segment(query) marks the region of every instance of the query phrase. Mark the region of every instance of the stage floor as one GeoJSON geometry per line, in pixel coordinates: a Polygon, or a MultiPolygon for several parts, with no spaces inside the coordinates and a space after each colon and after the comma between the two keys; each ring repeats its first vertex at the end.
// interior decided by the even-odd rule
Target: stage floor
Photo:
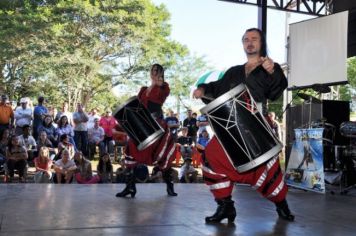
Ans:
{"type": "Polygon", "coordinates": [[[134,199],[116,198],[115,194],[125,186],[123,184],[81,185],[76,184],[68,185],[40,184],[0,184],[0,235],[127,235],[167,235],[171,236],[208,235],[314,235],[356,235],[356,191],[351,192],[347,195],[331,194],[322,194],[295,189],[290,189],[288,200],[290,207],[296,218],[294,222],[287,222],[279,219],[273,204],[263,198],[248,186],[236,186],[233,195],[237,212],[234,227],[226,224],[208,225],[204,222],[205,216],[213,214],[216,209],[216,205],[207,187],[203,184],[176,184],[175,187],[178,197],[167,197],[164,184],[137,184],[138,193],[134,199]]]}

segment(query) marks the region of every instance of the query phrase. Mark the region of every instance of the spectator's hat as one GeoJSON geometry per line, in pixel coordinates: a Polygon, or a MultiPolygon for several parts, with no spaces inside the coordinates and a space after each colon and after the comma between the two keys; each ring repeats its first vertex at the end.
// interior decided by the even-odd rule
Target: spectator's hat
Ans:
{"type": "Polygon", "coordinates": [[[28,103],[28,99],[26,98],[21,98],[20,101],[21,105],[23,103],[28,103]]]}

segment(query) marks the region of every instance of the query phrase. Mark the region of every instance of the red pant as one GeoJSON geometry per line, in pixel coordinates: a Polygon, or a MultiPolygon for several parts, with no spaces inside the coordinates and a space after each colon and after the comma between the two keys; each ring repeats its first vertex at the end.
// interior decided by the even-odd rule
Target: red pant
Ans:
{"type": "Polygon", "coordinates": [[[205,150],[205,162],[203,162],[203,174],[206,184],[209,185],[211,191],[216,199],[219,199],[227,197],[231,195],[233,188],[233,182],[249,184],[266,198],[273,202],[279,202],[285,199],[288,190],[283,178],[283,175],[280,168],[278,157],[273,158],[267,162],[249,171],[242,173],[237,172],[226,155],[222,147],[216,137],[213,137],[209,143],[205,150]]]}
{"type": "Polygon", "coordinates": [[[145,149],[141,151],[138,150],[136,145],[131,138],[129,140],[125,150],[125,164],[128,168],[132,168],[138,164],[155,165],[159,166],[162,171],[171,167],[172,163],[176,156],[176,145],[172,136],[170,130],[167,126],[164,121],[158,120],[162,128],[164,128],[165,132],[163,136],[145,149]]]}

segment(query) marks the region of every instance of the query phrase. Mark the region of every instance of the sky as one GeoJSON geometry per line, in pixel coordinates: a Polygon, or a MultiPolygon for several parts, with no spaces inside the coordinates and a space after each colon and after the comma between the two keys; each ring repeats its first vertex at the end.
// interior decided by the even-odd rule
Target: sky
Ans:
{"type": "MultiPolygon", "coordinates": [[[[258,16],[257,7],[244,4],[239,4],[215,0],[151,0],[155,5],[164,4],[167,8],[171,15],[170,23],[172,26],[172,31],[171,38],[187,46],[192,53],[198,56],[204,56],[210,65],[216,70],[223,70],[235,65],[244,63],[246,59],[242,47],[241,38],[247,28],[257,27],[258,22],[257,19],[258,16]]],[[[268,51],[271,58],[275,61],[281,64],[286,61],[286,42],[285,38],[286,26],[286,13],[281,11],[273,10],[268,10],[267,23],[267,37],[268,51]]],[[[297,22],[311,17],[304,14],[298,14],[292,13],[289,22],[297,22]]]]}

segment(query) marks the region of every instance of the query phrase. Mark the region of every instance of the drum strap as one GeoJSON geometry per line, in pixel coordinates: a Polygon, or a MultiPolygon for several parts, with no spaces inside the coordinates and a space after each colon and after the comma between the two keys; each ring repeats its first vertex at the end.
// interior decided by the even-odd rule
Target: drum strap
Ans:
{"type": "Polygon", "coordinates": [[[265,195],[270,187],[275,181],[279,175],[281,171],[280,167],[278,165],[278,167],[271,179],[269,181],[263,188],[262,193],[263,194],[265,195]]]}

